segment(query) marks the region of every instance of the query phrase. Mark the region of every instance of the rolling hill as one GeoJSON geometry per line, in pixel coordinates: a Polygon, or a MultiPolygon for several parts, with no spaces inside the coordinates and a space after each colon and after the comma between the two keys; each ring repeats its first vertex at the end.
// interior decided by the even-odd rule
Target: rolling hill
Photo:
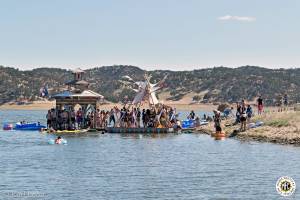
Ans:
{"type": "MultiPolygon", "coordinates": [[[[219,67],[193,70],[191,71],[179,71],[161,70],[147,71],[134,66],[116,65],[118,66],[106,66],[88,69],[86,71],[85,79],[91,83],[91,89],[104,95],[108,101],[117,102],[122,100],[127,95],[130,99],[134,95],[133,91],[120,82],[123,76],[127,75],[131,77],[135,80],[142,80],[145,72],[153,77],[151,79],[153,83],[160,80],[167,74],[166,86],[160,96],[170,101],[177,101],[187,96],[197,102],[234,102],[242,99],[253,100],[260,94],[271,104],[283,94],[288,94],[290,101],[296,102],[300,101],[300,69],[270,69],[254,66],[244,66],[237,68],[233,68],[219,67]]],[[[71,71],[59,68],[40,68],[24,71],[9,67],[0,66],[0,103],[8,102],[19,98],[34,99],[38,96],[40,87],[47,84],[51,95],[61,90],[65,83],[72,78],[71,71]]]]}

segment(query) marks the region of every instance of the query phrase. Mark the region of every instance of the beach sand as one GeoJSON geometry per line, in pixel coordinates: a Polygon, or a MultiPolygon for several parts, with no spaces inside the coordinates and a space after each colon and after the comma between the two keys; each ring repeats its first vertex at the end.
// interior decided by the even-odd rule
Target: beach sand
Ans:
{"type": "MultiPolygon", "coordinates": [[[[30,104],[23,105],[9,104],[8,103],[0,106],[0,110],[48,110],[55,107],[55,101],[33,101],[35,102],[30,102],[30,104]]],[[[212,110],[217,108],[217,106],[212,104],[190,104],[182,102],[178,103],[176,101],[174,102],[165,102],[164,104],[177,109],[177,110],[186,111],[194,110],[201,111],[211,112],[212,110]]],[[[98,108],[105,110],[109,110],[114,107],[116,106],[120,108],[124,106],[122,104],[114,103],[106,103],[108,104],[103,104],[98,108]]]]}
{"type": "Polygon", "coordinates": [[[47,110],[54,107],[55,105],[55,101],[35,101],[27,104],[21,105],[11,104],[7,103],[0,106],[0,110],[47,110]]]}

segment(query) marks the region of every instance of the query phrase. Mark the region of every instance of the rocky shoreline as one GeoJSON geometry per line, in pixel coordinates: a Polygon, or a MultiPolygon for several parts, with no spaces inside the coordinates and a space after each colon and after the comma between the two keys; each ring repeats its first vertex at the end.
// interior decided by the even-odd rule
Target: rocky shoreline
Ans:
{"type": "MultiPolygon", "coordinates": [[[[300,146],[300,111],[287,111],[285,112],[274,112],[266,113],[260,116],[255,116],[252,120],[252,122],[259,121],[263,121],[264,125],[254,128],[248,128],[246,131],[242,132],[239,131],[239,126],[237,125],[231,126],[227,126],[232,123],[234,119],[225,120],[222,122],[223,126],[223,130],[225,131],[227,137],[231,138],[235,138],[242,141],[253,141],[274,143],[279,144],[300,146]]],[[[210,135],[215,132],[213,123],[212,122],[205,126],[201,127],[196,130],[197,133],[210,135]]]]}

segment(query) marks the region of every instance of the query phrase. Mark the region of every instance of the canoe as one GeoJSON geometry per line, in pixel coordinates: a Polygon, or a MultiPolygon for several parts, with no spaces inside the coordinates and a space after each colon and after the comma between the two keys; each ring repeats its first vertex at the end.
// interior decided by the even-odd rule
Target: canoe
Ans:
{"type": "Polygon", "coordinates": [[[111,133],[139,133],[152,134],[169,133],[173,133],[176,131],[172,128],[129,128],[107,127],[106,130],[106,132],[111,133]]]}

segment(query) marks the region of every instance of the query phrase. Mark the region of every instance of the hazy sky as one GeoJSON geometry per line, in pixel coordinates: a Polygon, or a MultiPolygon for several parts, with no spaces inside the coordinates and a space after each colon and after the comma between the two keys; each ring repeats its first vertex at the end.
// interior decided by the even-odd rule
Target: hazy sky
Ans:
{"type": "Polygon", "coordinates": [[[88,68],[98,66],[120,64],[127,64],[139,66],[146,69],[163,69],[184,70],[198,68],[218,66],[222,65],[232,67],[243,65],[257,65],[274,68],[281,67],[300,67],[300,0],[294,0],[104,0],[0,0],[0,65],[11,66],[26,69],[41,67],[88,68]]]}

